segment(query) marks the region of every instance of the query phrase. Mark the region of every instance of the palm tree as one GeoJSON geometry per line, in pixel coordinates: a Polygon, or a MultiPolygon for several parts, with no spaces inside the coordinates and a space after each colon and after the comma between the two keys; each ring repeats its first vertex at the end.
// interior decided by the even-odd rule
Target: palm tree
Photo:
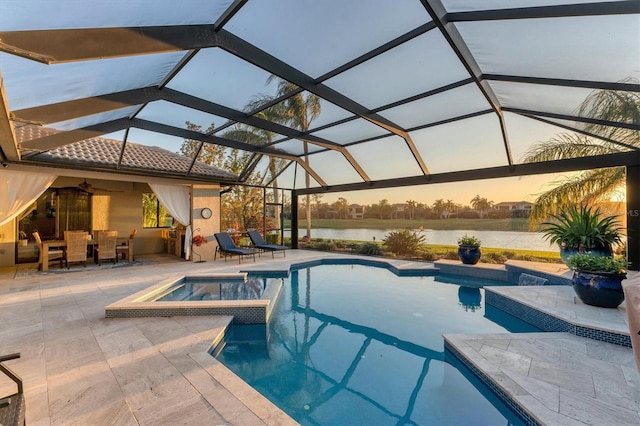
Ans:
{"type": "Polygon", "coordinates": [[[413,216],[415,207],[417,206],[417,202],[413,200],[409,200],[405,203],[409,206],[410,220],[413,220],[413,216]]]}
{"type": "Polygon", "coordinates": [[[434,202],[432,207],[438,218],[442,218],[444,211],[445,213],[446,206],[445,208],[445,203],[443,199],[439,199],[434,202]]]}
{"type": "MultiPolygon", "coordinates": [[[[269,114],[272,120],[304,132],[310,129],[311,122],[321,114],[321,106],[320,99],[317,95],[311,94],[304,94],[302,92],[291,96],[278,104],[262,111],[262,113],[269,114]]],[[[278,89],[275,97],[279,97],[298,89],[296,85],[285,80],[279,79],[278,84],[278,89]]],[[[311,233],[311,204],[310,195],[307,193],[305,202],[306,210],[306,221],[307,225],[306,234],[310,239],[311,233]]],[[[304,146],[305,162],[309,161],[308,143],[305,141],[304,146]]],[[[310,175],[305,171],[305,187],[310,187],[310,175]]],[[[271,83],[278,76],[272,75],[267,79],[267,84],[271,83]]]]}
{"type": "MultiPolygon", "coordinates": [[[[530,225],[533,227],[557,212],[580,203],[590,205],[610,198],[621,191],[625,184],[625,167],[620,167],[608,168],[584,171],[572,177],[560,179],[555,187],[539,195],[531,212],[530,225]]],[[[585,130],[604,139],[600,139],[573,133],[564,133],[532,147],[524,156],[523,162],[537,162],[616,153],[640,147],[640,132],[626,128],[606,126],[599,124],[586,124],[585,130]]],[[[578,109],[578,115],[586,117],[637,125],[640,124],[640,94],[636,92],[626,92],[607,90],[600,90],[589,95],[578,109]]]]}
{"type": "Polygon", "coordinates": [[[480,217],[484,217],[485,213],[493,206],[493,202],[486,199],[488,198],[481,197],[477,194],[470,202],[473,209],[477,211],[480,215],[480,217]]]}

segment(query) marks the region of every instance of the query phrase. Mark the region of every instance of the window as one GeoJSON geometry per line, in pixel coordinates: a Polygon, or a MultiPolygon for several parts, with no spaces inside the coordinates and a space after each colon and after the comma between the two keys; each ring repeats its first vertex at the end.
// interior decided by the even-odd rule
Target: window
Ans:
{"type": "Polygon", "coordinates": [[[174,219],[159,201],[154,193],[144,193],[142,201],[143,213],[143,228],[159,228],[172,226],[174,219]]]}

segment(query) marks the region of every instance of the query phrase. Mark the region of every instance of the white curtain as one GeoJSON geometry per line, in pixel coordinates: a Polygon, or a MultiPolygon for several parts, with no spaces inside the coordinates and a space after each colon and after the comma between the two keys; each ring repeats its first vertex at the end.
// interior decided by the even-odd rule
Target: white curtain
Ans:
{"type": "Polygon", "coordinates": [[[191,210],[191,206],[189,189],[185,186],[181,185],[167,185],[163,184],[149,183],[150,187],[162,204],[172,216],[173,218],[186,227],[185,236],[185,242],[184,246],[186,259],[190,259],[192,232],[190,224],[191,210]]]}
{"type": "Polygon", "coordinates": [[[0,170],[0,226],[3,225],[13,219],[37,199],[41,194],[45,192],[57,177],[56,175],[34,172],[30,172],[11,170],[5,168],[0,170]]]}

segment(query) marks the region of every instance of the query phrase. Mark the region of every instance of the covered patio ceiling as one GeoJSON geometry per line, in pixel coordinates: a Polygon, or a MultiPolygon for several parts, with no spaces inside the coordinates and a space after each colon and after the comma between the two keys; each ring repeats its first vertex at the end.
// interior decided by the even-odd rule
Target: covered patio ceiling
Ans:
{"type": "Polygon", "coordinates": [[[170,172],[173,178],[229,183],[230,179],[197,173],[197,161],[206,161],[207,147],[248,152],[240,170],[231,170],[240,182],[269,186],[276,178],[280,188],[296,189],[298,193],[353,190],[458,181],[640,164],[640,146],[589,131],[589,125],[640,132],[640,125],[610,117],[594,117],[580,107],[590,94],[601,90],[636,96],[640,89],[640,1],[519,0],[353,0],[190,0],[122,0],[106,2],[5,0],[0,5],[0,71],[3,82],[0,115],[0,146],[4,162],[95,170],[97,162],[87,159],[66,160],[50,153],[87,140],[118,140],[121,156],[101,165],[99,169],[161,176],[168,172],[161,167],[136,170],[123,168],[123,161],[137,145],[157,146],[187,157],[182,170],[170,172]],[[525,164],[521,158],[533,145],[568,130],[618,146],[618,153],[525,164]],[[180,151],[184,140],[196,141],[191,150],[180,151]],[[26,131],[32,126],[45,127],[47,132],[26,131]]]}

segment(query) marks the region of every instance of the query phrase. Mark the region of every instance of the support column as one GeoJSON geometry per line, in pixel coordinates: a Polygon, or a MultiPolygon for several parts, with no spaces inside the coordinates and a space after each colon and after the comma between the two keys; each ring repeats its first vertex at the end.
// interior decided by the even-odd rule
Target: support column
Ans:
{"type": "Polygon", "coordinates": [[[291,243],[292,249],[298,249],[298,195],[295,190],[291,192],[291,243]]]}
{"type": "Polygon", "coordinates": [[[627,222],[627,258],[629,262],[629,270],[640,271],[640,165],[626,166],[626,200],[627,222]]]}

